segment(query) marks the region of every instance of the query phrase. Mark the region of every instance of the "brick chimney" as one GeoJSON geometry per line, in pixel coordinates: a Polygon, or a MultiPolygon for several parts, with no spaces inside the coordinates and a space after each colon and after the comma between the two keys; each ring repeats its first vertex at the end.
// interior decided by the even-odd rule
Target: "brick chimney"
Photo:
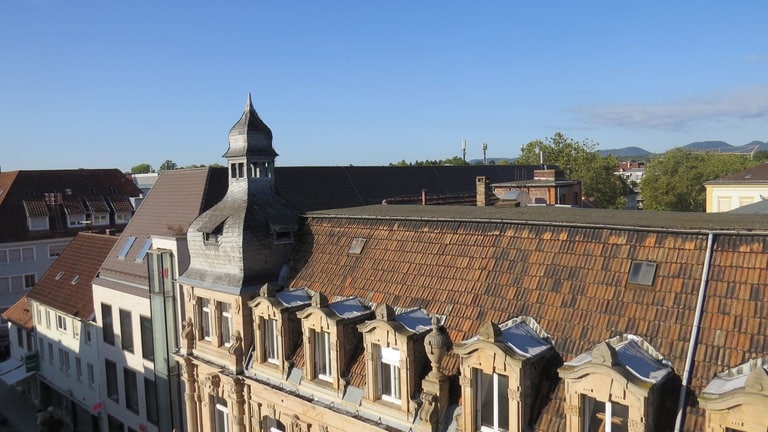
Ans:
{"type": "Polygon", "coordinates": [[[490,179],[483,176],[478,176],[476,179],[476,191],[477,207],[483,207],[491,205],[491,200],[493,196],[491,189],[490,179]]]}

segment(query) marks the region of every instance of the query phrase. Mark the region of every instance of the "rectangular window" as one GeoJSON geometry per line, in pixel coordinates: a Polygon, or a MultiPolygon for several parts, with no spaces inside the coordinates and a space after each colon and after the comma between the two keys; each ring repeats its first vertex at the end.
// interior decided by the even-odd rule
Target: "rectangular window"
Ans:
{"type": "Polygon", "coordinates": [[[40,358],[43,359],[45,358],[45,354],[43,338],[42,336],[38,336],[38,343],[40,358]]]}
{"type": "Polygon", "coordinates": [[[147,239],[137,255],[135,262],[139,263],[143,261],[146,255],[148,250],[150,249],[152,245],[152,241],[151,239],[147,239]]]}
{"type": "Polygon", "coordinates": [[[133,236],[129,236],[126,242],[126,243],[121,250],[118,256],[118,260],[124,260],[131,247],[137,238],[137,237],[133,236]]]}
{"type": "Polygon", "coordinates": [[[68,375],[70,371],[70,364],[69,353],[63,348],[58,348],[59,360],[59,367],[64,373],[68,375]]]}
{"type": "Polygon", "coordinates": [[[114,335],[113,319],[112,314],[112,306],[107,304],[101,303],[102,320],[103,336],[103,341],[108,344],[114,346],[115,342],[114,335]]]}
{"type": "Polygon", "coordinates": [[[124,386],[125,400],[127,409],[136,414],[140,413],[139,412],[138,391],[137,376],[136,372],[126,368],[124,368],[124,386]]]}
{"type": "Polygon", "coordinates": [[[488,375],[479,369],[475,369],[475,424],[478,425],[481,431],[504,431],[509,430],[509,406],[508,391],[509,385],[507,376],[494,373],[488,375]]]}
{"type": "Polygon", "coordinates": [[[119,396],[117,369],[116,364],[109,359],[105,359],[105,368],[106,378],[107,394],[110,399],[119,404],[119,396]]]}
{"type": "Polygon", "coordinates": [[[46,310],[46,317],[45,324],[47,329],[50,329],[51,327],[51,314],[50,310],[46,310]]]}
{"type": "Polygon", "coordinates": [[[92,343],[92,329],[90,325],[86,323],[85,325],[84,323],[85,337],[85,343],[89,345],[92,343]]]}
{"type": "Polygon", "coordinates": [[[95,385],[95,373],[93,364],[89,363],[87,363],[87,373],[88,383],[89,387],[94,387],[95,385]]]}
{"type": "Polygon", "coordinates": [[[230,305],[227,303],[220,303],[221,311],[221,340],[225,346],[230,346],[231,342],[232,328],[232,317],[230,309],[230,305]]]}
{"type": "Polygon", "coordinates": [[[10,277],[5,276],[7,277],[0,277],[0,293],[7,293],[11,291],[11,286],[10,277]]]}
{"type": "Polygon", "coordinates": [[[35,254],[34,247],[21,247],[19,248],[13,248],[0,250],[0,264],[12,263],[31,262],[35,261],[35,254]]]}
{"type": "Polygon", "coordinates": [[[24,344],[23,340],[24,340],[22,328],[20,326],[16,326],[16,333],[17,343],[19,347],[23,349],[24,348],[24,344]]]}
{"type": "Polygon", "coordinates": [[[657,263],[642,261],[633,261],[631,265],[630,272],[628,279],[628,283],[641,285],[652,286],[654,280],[657,267],[657,263]]]}
{"type": "Polygon", "coordinates": [[[54,355],[53,344],[50,342],[49,341],[47,345],[48,349],[49,362],[52,366],[54,363],[54,355]]]}
{"type": "Polygon", "coordinates": [[[380,347],[379,377],[379,381],[381,398],[386,401],[401,404],[400,381],[400,354],[399,350],[385,347],[380,347]]]}
{"type": "Polygon", "coordinates": [[[36,309],[36,320],[35,325],[40,326],[42,326],[43,323],[42,318],[42,308],[39,306],[37,306],[36,309]]]}
{"type": "Polygon", "coordinates": [[[147,360],[154,361],[154,346],[152,328],[152,323],[150,318],[145,316],[140,316],[141,346],[142,344],[142,357],[147,360]]]}
{"type": "Polygon", "coordinates": [[[57,330],[64,332],[67,332],[67,320],[65,316],[58,314],[56,314],[56,324],[57,330]]]}
{"type": "Polygon", "coordinates": [[[264,344],[264,357],[268,362],[278,364],[279,362],[279,353],[278,348],[279,344],[278,339],[277,320],[271,319],[265,319],[264,322],[263,340],[264,344]]]}
{"type": "Polygon", "coordinates": [[[229,427],[228,418],[228,409],[225,401],[217,401],[215,408],[215,414],[214,418],[215,422],[215,432],[228,432],[228,425],[229,427]]]}
{"type": "Polygon", "coordinates": [[[330,339],[330,332],[314,331],[314,359],[315,373],[317,378],[328,381],[332,381],[331,364],[330,339]]]}
{"type": "Polygon", "coordinates": [[[156,387],[155,381],[144,377],[144,381],[145,401],[147,411],[146,416],[148,421],[153,425],[157,425],[159,416],[157,392],[156,387]]]}
{"type": "Polygon", "coordinates": [[[130,218],[129,214],[123,213],[116,213],[115,216],[115,222],[118,224],[124,224],[128,222],[130,218]]]}
{"type": "Polygon", "coordinates": [[[108,215],[104,214],[94,214],[93,217],[93,225],[108,225],[109,221],[108,215]]]}
{"type": "Polygon", "coordinates": [[[28,225],[28,229],[32,231],[41,230],[45,230],[49,229],[49,222],[48,217],[44,216],[38,216],[34,217],[29,217],[27,220],[28,225]]]}
{"type": "Polygon", "coordinates": [[[210,299],[200,299],[200,317],[201,333],[204,339],[210,341],[211,339],[211,322],[210,299]]]}
{"type": "Polygon", "coordinates": [[[119,309],[121,340],[122,349],[129,352],[133,353],[134,347],[133,343],[132,322],[131,315],[130,311],[119,309]]]}
{"type": "Polygon", "coordinates": [[[82,381],[83,374],[82,365],[82,361],[80,357],[76,356],[75,358],[75,362],[76,376],[77,381],[82,381]]]}
{"type": "Polygon", "coordinates": [[[731,198],[729,197],[719,197],[717,200],[718,206],[717,211],[719,212],[723,212],[730,211],[731,209],[731,198]]]}
{"type": "Polygon", "coordinates": [[[19,292],[31,289],[36,283],[36,274],[26,274],[24,275],[16,275],[0,277],[0,293],[15,292],[19,292]]]}
{"type": "Polygon", "coordinates": [[[582,407],[583,432],[628,432],[628,407],[614,402],[603,402],[582,394],[581,399],[582,407]]]}
{"type": "Polygon", "coordinates": [[[0,265],[7,264],[9,263],[8,256],[8,249],[0,249],[0,265]]]}

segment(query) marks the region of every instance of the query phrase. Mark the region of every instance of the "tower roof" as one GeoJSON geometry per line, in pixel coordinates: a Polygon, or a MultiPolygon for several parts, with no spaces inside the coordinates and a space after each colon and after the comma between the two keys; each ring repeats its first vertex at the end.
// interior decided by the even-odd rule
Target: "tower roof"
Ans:
{"type": "Polygon", "coordinates": [[[252,156],[259,157],[266,157],[275,158],[277,154],[272,146],[273,135],[269,127],[260,119],[253,106],[250,93],[249,93],[244,111],[241,117],[238,121],[231,129],[229,133],[229,146],[227,151],[223,156],[227,158],[252,156]]]}

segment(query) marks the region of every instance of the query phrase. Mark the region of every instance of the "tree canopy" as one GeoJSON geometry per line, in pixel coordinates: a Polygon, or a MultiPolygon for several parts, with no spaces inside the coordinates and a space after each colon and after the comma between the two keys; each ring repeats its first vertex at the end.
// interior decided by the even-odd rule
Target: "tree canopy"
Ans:
{"type": "Polygon", "coordinates": [[[177,164],[171,160],[165,160],[160,166],[159,171],[170,170],[174,170],[178,168],[177,164]]]}
{"type": "Polygon", "coordinates": [[[758,162],[743,155],[735,154],[697,153],[682,149],[674,149],[651,159],[647,165],[640,185],[644,209],[655,210],[702,212],[706,210],[706,189],[703,183],[755,166],[758,162]]]}
{"type": "Polygon", "coordinates": [[[414,162],[408,162],[404,160],[394,163],[390,163],[389,166],[425,166],[448,165],[469,165],[461,156],[455,156],[447,159],[437,160],[427,160],[421,161],[417,160],[414,162]]]}
{"type": "Polygon", "coordinates": [[[133,174],[144,174],[152,172],[152,168],[150,164],[146,163],[141,163],[131,168],[130,173],[133,174]]]}
{"type": "Polygon", "coordinates": [[[617,158],[613,156],[600,156],[596,151],[598,144],[590,140],[578,141],[570,138],[557,131],[553,137],[531,141],[523,147],[516,163],[533,165],[540,164],[542,159],[545,164],[558,165],[566,177],[577,180],[581,180],[583,196],[594,200],[596,205],[603,208],[624,208],[628,186],[623,178],[614,174],[619,163],[617,158]]]}

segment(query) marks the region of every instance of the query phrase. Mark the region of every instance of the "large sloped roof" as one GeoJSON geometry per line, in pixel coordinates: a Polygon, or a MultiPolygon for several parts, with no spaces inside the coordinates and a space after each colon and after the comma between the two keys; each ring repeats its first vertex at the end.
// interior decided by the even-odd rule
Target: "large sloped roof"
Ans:
{"type": "MultiPolygon", "coordinates": [[[[191,222],[201,213],[220,201],[226,192],[228,183],[226,169],[198,168],[190,169],[164,171],[159,175],[158,180],[124,230],[122,235],[104,262],[101,275],[114,279],[122,280],[145,286],[148,282],[146,262],[135,262],[135,258],[146,240],[153,235],[184,235],[191,222]],[[135,240],[124,259],[118,259],[119,254],[132,236],[135,240]]],[[[185,251],[180,251],[180,265],[187,264],[188,257],[185,251]]]]}
{"type": "Polygon", "coordinates": [[[763,163],[754,167],[725,176],[716,179],[705,183],[706,184],[764,184],[768,183],[768,163],[763,163]]]}
{"type": "Polygon", "coordinates": [[[61,234],[49,231],[31,232],[27,229],[27,218],[24,206],[24,200],[45,206],[42,200],[45,192],[52,191],[62,194],[68,209],[85,212],[80,200],[91,195],[121,197],[139,197],[141,192],[130,178],[117,169],[79,169],[77,170],[37,170],[0,172],[0,218],[3,222],[0,226],[0,242],[15,242],[55,236],[72,237],[78,230],[72,230],[64,224],[61,234]]]}
{"type": "Polygon", "coordinates": [[[117,237],[98,234],[84,233],[79,233],[65,249],[39,281],[27,294],[28,298],[73,316],[81,318],[88,318],[93,312],[92,290],[91,284],[107,254],[116,242],[117,237]]]}
{"type": "MultiPolygon", "coordinates": [[[[378,304],[420,308],[446,317],[445,325],[454,343],[471,338],[485,321],[500,323],[517,316],[532,316],[553,339],[554,349],[567,362],[601,342],[626,333],[640,336],[670,362],[679,377],[684,369],[704,267],[710,230],[724,230],[715,235],[706,298],[690,387],[698,394],[716,373],[765,354],[768,337],[768,309],[764,281],[768,279],[768,225],[763,218],[729,215],[688,214],[688,218],[675,213],[605,211],[553,208],[515,209],[421,206],[374,206],[310,213],[292,263],[291,287],[305,287],[329,296],[357,296],[378,304]],[[632,261],[656,262],[656,273],[652,286],[635,286],[627,283],[632,261]],[[367,239],[360,254],[348,253],[354,238],[367,239]]],[[[564,430],[563,387],[559,385],[537,423],[537,431],[564,430]]],[[[704,414],[689,399],[685,430],[704,430],[704,414]]],[[[457,357],[448,355],[442,369],[456,371],[457,357]]]]}

